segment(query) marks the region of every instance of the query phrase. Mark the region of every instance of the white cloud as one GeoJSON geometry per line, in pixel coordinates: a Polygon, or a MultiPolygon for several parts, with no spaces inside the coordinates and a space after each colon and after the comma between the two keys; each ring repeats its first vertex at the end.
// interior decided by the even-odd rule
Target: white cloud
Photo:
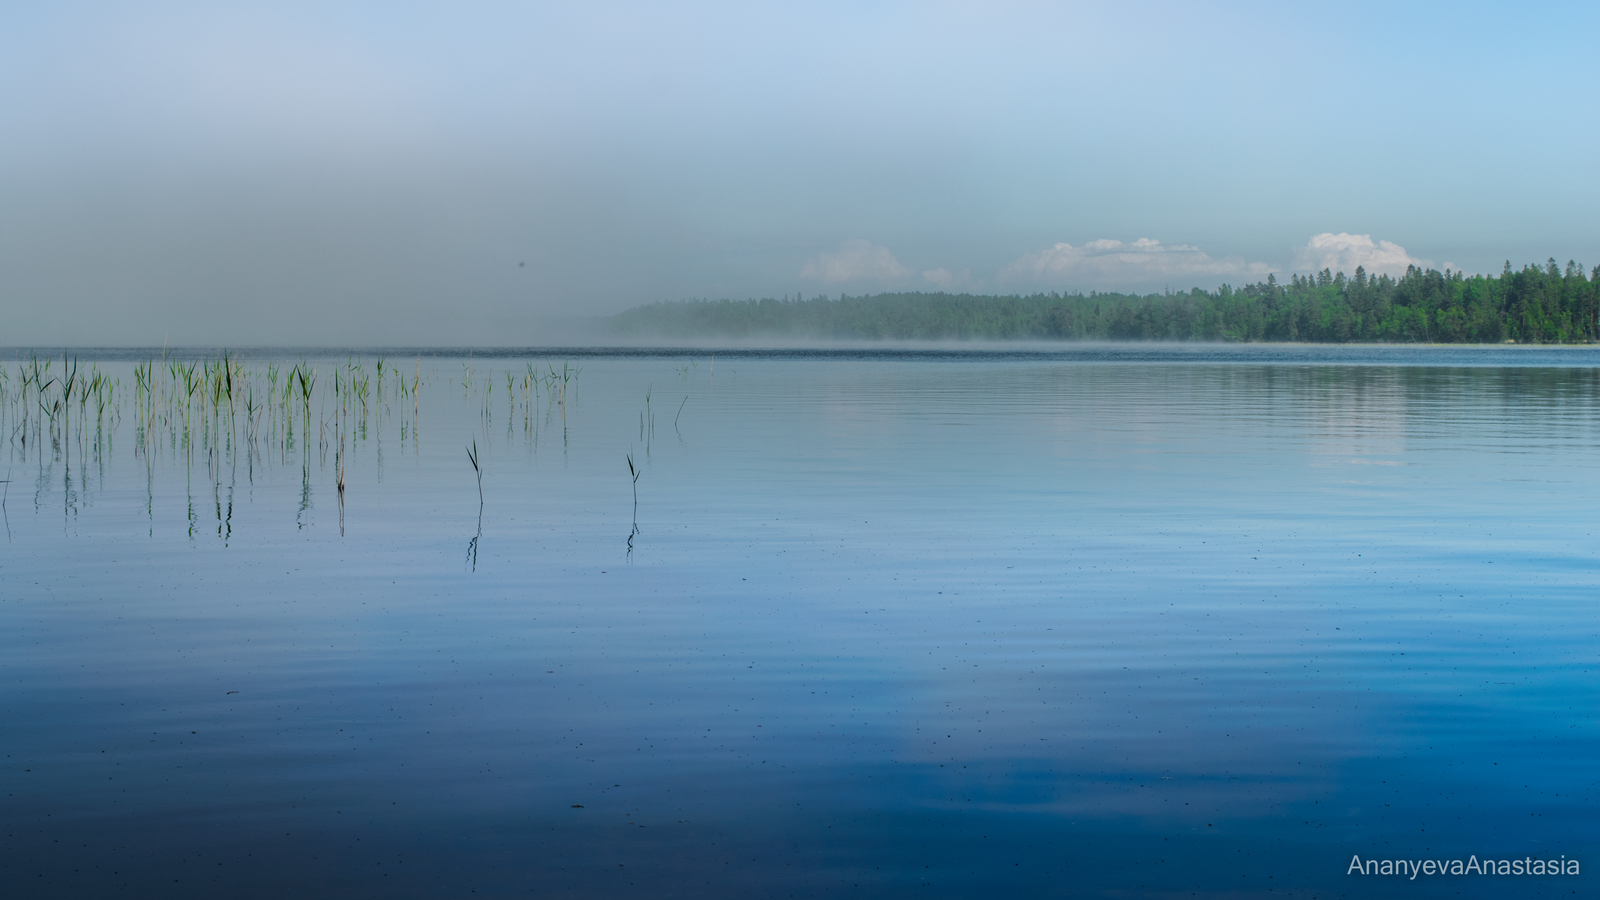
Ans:
{"type": "Polygon", "coordinates": [[[1215,286],[1199,282],[1248,281],[1261,280],[1278,270],[1264,263],[1247,261],[1239,257],[1215,258],[1192,246],[1179,244],[1167,245],[1144,237],[1130,243],[1107,239],[1095,240],[1078,247],[1063,242],[1037,253],[1025,254],[1003,269],[999,276],[1001,282],[1047,288],[1133,290],[1169,287],[1183,291],[1194,286],[1215,286]]]}
{"type": "MultiPolygon", "coordinates": [[[[1169,289],[1184,291],[1192,287],[1213,288],[1224,282],[1239,284],[1255,282],[1285,271],[1279,267],[1235,256],[1213,257],[1192,244],[1165,244],[1147,237],[1130,242],[1104,238],[1076,246],[1062,242],[1037,252],[1022,255],[998,271],[993,279],[974,279],[969,269],[954,270],[943,267],[917,271],[902,264],[887,248],[863,239],[846,240],[834,251],[824,252],[804,263],[801,276],[831,285],[852,285],[866,290],[918,289],[948,292],[1000,290],[1099,290],[1136,292],[1169,289]]],[[[1431,267],[1431,261],[1413,257],[1402,247],[1390,241],[1376,241],[1369,235],[1323,233],[1314,236],[1294,252],[1293,272],[1315,272],[1325,268],[1352,275],[1358,265],[1371,274],[1402,275],[1408,265],[1431,267]]]]}
{"type": "Polygon", "coordinates": [[[860,239],[843,242],[837,251],[823,254],[803,264],[801,276],[833,284],[852,282],[892,282],[904,280],[913,273],[901,264],[888,249],[860,239]]]}
{"type": "Polygon", "coordinates": [[[1357,267],[1363,267],[1369,275],[1387,274],[1400,277],[1411,264],[1421,268],[1432,267],[1431,261],[1413,257],[1402,246],[1386,240],[1374,241],[1369,234],[1323,233],[1314,236],[1295,253],[1294,270],[1304,272],[1319,272],[1325,268],[1337,273],[1354,274],[1357,267]]]}
{"type": "Polygon", "coordinates": [[[943,268],[939,268],[922,272],[922,277],[924,282],[942,292],[954,292],[960,290],[973,290],[975,286],[969,270],[964,269],[955,273],[943,268]]]}

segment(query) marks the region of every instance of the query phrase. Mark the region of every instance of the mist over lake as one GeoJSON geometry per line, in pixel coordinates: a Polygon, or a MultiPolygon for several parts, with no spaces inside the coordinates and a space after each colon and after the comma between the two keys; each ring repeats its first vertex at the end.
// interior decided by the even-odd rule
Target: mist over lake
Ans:
{"type": "Polygon", "coordinates": [[[1568,896],[1590,876],[1357,875],[1351,859],[1591,861],[1595,856],[1596,510],[1600,351],[1585,349],[1131,345],[1042,349],[595,350],[206,353],[128,351],[5,360],[0,422],[7,437],[0,636],[6,894],[19,897],[904,896],[1568,896]]]}
{"type": "Polygon", "coordinates": [[[1045,3],[375,3],[74,0],[0,6],[0,412],[0,900],[139,898],[1098,898],[1104,900],[1590,896],[1596,859],[1597,443],[1600,433],[1600,117],[1592,115],[1600,5],[1045,3]]]}

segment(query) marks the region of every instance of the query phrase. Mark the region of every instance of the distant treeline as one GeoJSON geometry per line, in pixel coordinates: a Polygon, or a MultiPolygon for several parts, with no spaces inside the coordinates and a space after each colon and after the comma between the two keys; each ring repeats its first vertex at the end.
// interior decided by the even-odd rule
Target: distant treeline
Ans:
{"type": "Polygon", "coordinates": [[[626,311],[610,319],[615,332],[639,336],[688,337],[803,337],[837,339],[981,339],[1488,343],[1583,343],[1600,339],[1600,267],[1589,273],[1570,261],[1564,270],[1552,259],[1544,266],[1506,267],[1499,276],[1474,276],[1412,267],[1398,280],[1384,275],[1372,279],[1359,267],[1353,277],[1325,270],[1314,276],[1292,276],[1286,285],[1274,279],[1238,288],[1140,295],[1114,293],[1009,295],[1005,296],[935,293],[889,293],[861,297],[663,302],[626,311]]]}

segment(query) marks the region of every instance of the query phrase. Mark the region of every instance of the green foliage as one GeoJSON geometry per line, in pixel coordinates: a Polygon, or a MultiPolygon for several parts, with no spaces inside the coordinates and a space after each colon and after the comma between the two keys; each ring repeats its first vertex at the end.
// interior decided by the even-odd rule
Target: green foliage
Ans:
{"type": "Polygon", "coordinates": [[[1238,288],[1143,295],[1109,293],[994,296],[910,293],[858,297],[664,302],[634,309],[612,317],[611,326],[619,334],[671,337],[805,337],[827,339],[974,339],[1464,343],[1584,343],[1600,339],[1600,267],[1589,273],[1570,261],[1563,271],[1552,258],[1545,266],[1506,267],[1499,276],[1474,276],[1412,267],[1398,280],[1385,275],[1370,279],[1360,267],[1353,278],[1325,270],[1313,276],[1294,276],[1284,285],[1274,279],[1238,288]]]}

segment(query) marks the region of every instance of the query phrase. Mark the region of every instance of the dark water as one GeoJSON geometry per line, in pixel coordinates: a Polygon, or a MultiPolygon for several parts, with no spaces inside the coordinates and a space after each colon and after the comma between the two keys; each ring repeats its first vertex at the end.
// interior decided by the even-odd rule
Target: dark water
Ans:
{"type": "MultiPolygon", "coordinates": [[[[125,387],[115,425],[19,444],[15,403],[7,411],[6,542],[0,550],[0,725],[5,896],[742,897],[1592,896],[1594,876],[1354,876],[1351,859],[1571,860],[1598,866],[1600,619],[1596,596],[1600,501],[1600,352],[1093,348],[1075,353],[576,354],[565,401],[505,382],[564,357],[405,357],[423,383],[415,409],[389,387],[345,423],[347,482],[341,534],[332,398],[313,410],[311,442],[173,437],[171,429],[138,430],[130,353],[100,361],[125,387]],[[475,442],[483,472],[481,526],[477,484],[465,450],[475,442]]],[[[317,359],[322,392],[345,357],[317,359]]]]}

